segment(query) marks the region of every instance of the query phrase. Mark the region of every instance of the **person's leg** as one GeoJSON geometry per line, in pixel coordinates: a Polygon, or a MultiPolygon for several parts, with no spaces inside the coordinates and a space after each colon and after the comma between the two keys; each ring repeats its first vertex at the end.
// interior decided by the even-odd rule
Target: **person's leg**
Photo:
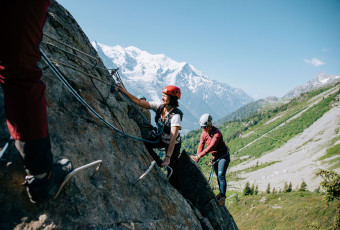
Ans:
{"type": "Polygon", "coordinates": [[[154,150],[154,148],[160,148],[164,147],[162,143],[163,142],[156,143],[144,142],[144,144],[146,148],[151,156],[156,162],[159,167],[161,167],[162,162],[163,162],[162,160],[154,150]]]}
{"type": "Polygon", "coordinates": [[[35,175],[46,174],[51,171],[53,163],[53,156],[51,150],[51,145],[49,136],[41,139],[27,141],[15,140],[15,145],[23,159],[25,168],[28,175],[35,175]]]}
{"type": "Polygon", "coordinates": [[[214,170],[217,177],[218,182],[220,190],[221,196],[224,197],[225,197],[226,189],[227,185],[226,181],[225,176],[230,160],[228,156],[230,155],[227,155],[227,157],[220,159],[214,166],[214,170]]]}
{"type": "MultiPolygon", "coordinates": [[[[169,166],[173,169],[173,174],[169,179],[170,184],[174,187],[176,188],[180,187],[178,185],[178,175],[176,173],[176,169],[178,161],[178,160],[180,153],[181,143],[179,143],[175,145],[173,152],[171,156],[170,162],[169,166]]],[[[168,176],[170,172],[170,171],[168,168],[168,176]]],[[[167,149],[168,145],[166,148],[167,149]]]]}
{"type": "Polygon", "coordinates": [[[40,53],[38,47],[42,37],[42,31],[47,15],[47,10],[50,4],[49,0],[37,0],[33,1],[17,0],[7,1],[0,4],[0,26],[1,30],[0,47],[0,63],[4,68],[0,73],[0,81],[4,94],[4,103],[6,120],[10,134],[15,141],[19,151],[24,160],[26,170],[31,174],[40,174],[52,170],[53,157],[51,151],[47,128],[47,121],[45,99],[44,95],[45,91],[45,86],[40,80],[42,76],[41,70],[37,67],[37,63],[40,59],[40,53]]]}
{"type": "MultiPolygon", "coordinates": [[[[175,146],[173,152],[171,156],[170,163],[169,165],[175,167],[178,161],[179,155],[180,155],[181,143],[179,143],[175,144],[175,146]]],[[[166,150],[168,147],[167,145],[166,150]]]]}
{"type": "MultiPolygon", "coordinates": [[[[219,188],[220,190],[221,186],[220,188],[220,182],[218,178],[218,162],[216,163],[212,166],[214,170],[215,174],[216,175],[219,188]]],[[[216,195],[216,199],[219,200],[220,199],[222,195],[221,196],[221,191],[216,195]]]]}
{"type": "Polygon", "coordinates": [[[39,49],[39,44],[42,38],[42,32],[45,22],[47,14],[47,10],[50,4],[50,0],[36,0],[32,1],[22,0],[13,0],[9,1],[1,1],[0,6],[0,83],[3,89],[4,95],[4,104],[6,120],[10,134],[15,141],[15,145],[23,158],[26,171],[28,174],[25,179],[28,194],[32,202],[43,202],[51,199],[58,189],[65,177],[73,168],[72,163],[66,159],[61,160],[57,164],[53,164],[53,156],[51,152],[51,146],[48,134],[46,109],[45,98],[45,86],[41,81],[42,73],[37,64],[41,57],[39,49]]]}

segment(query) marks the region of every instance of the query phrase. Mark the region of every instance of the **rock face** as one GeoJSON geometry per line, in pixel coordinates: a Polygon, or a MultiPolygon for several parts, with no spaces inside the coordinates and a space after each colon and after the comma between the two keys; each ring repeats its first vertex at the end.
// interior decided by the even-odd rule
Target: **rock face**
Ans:
{"type": "Polygon", "coordinates": [[[205,222],[209,222],[213,229],[237,229],[234,221],[230,221],[232,218],[228,211],[225,207],[220,207],[216,205],[217,201],[214,194],[210,188],[210,186],[196,163],[195,164],[184,150],[179,157],[179,162],[175,171],[173,175],[178,181],[178,191],[188,200],[189,200],[194,207],[194,212],[196,207],[200,212],[204,218],[200,220],[203,227],[205,222]]]}
{"type": "MultiPolygon", "coordinates": [[[[149,166],[152,160],[142,142],[126,136],[108,127],[81,104],[77,100],[42,61],[39,66],[43,69],[43,81],[47,86],[46,97],[50,137],[55,161],[65,157],[71,159],[75,167],[100,159],[105,163],[92,179],[93,168],[88,169],[71,179],[64,188],[57,199],[44,204],[33,204],[29,202],[25,189],[21,184],[24,178],[23,162],[13,145],[8,150],[0,161],[0,229],[162,229],[237,229],[236,225],[225,207],[218,207],[212,192],[201,175],[195,174],[195,187],[190,188],[190,184],[184,185],[178,190],[171,186],[162,170],[155,166],[139,183],[132,184],[149,166]],[[204,197],[208,204],[202,205],[190,197],[199,197],[195,194],[209,194],[204,197]]],[[[100,68],[103,64],[87,38],[68,11],[53,0],[44,30],[45,36],[40,48],[54,62],[70,84],[94,110],[115,127],[125,133],[140,138],[146,127],[141,117],[122,95],[110,92],[111,77],[107,71],[100,68]],[[98,63],[92,58],[70,48],[66,44],[96,58],[98,63]]],[[[9,136],[5,122],[4,111],[0,108],[0,147],[4,146],[9,136]]],[[[179,165],[177,176],[181,168],[196,167],[188,158],[179,165]]],[[[1,90],[0,95],[0,107],[3,108],[3,95],[1,90]]],[[[184,174],[189,176],[190,172],[184,174]]]]}

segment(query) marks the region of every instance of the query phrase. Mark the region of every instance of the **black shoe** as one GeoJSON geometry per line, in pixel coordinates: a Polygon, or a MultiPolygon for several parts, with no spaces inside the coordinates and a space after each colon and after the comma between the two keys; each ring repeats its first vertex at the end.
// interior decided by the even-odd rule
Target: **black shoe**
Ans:
{"type": "Polygon", "coordinates": [[[223,207],[224,205],[225,207],[225,197],[221,196],[218,201],[219,206],[223,207]]]}
{"type": "Polygon", "coordinates": [[[73,166],[70,160],[66,159],[63,159],[54,164],[52,169],[50,173],[46,177],[42,179],[35,178],[34,176],[26,176],[24,185],[27,186],[28,195],[32,203],[40,203],[45,202],[53,198],[62,183],[67,175],[73,170],[73,166]]]}
{"type": "Polygon", "coordinates": [[[222,194],[220,192],[217,196],[216,194],[216,199],[219,200],[222,196],[222,194]]]}

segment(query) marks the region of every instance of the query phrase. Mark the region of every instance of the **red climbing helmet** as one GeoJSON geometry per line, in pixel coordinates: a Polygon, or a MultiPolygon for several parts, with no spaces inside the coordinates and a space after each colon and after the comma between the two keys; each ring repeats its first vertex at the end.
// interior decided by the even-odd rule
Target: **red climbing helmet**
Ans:
{"type": "Polygon", "coordinates": [[[180,88],[176,87],[177,86],[173,86],[169,85],[171,86],[167,86],[162,89],[162,93],[173,96],[177,97],[179,100],[181,96],[181,93],[180,88]]]}

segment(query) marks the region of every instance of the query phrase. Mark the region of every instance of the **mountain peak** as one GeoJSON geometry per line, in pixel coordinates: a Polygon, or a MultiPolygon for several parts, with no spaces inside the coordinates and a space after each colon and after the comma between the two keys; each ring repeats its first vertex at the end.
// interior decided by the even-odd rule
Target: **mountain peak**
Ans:
{"type": "Polygon", "coordinates": [[[307,81],[305,84],[301,85],[298,86],[291,90],[285,95],[284,94],[283,98],[291,98],[299,96],[302,93],[317,89],[324,86],[330,85],[332,84],[340,81],[340,76],[338,75],[331,75],[321,72],[322,73],[318,73],[315,78],[310,81],[307,81]]]}
{"type": "Polygon", "coordinates": [[[175,85],[181,88],[183,97],[181,98],[180,107],[185,115],[183,122],[183,129],[189,130],[200,127],[196,124],[202,114],[207,112],[211,113],[214,119],[218,119],[246,104],[254,100],[242,90],[230,87],[229,85],[209,79],[206,75],[187,62],[178,62],[162,54],[151,54],[132,46],[125,48],[118,46],[111,47],[99,43],[95,43],[95,47],[107,68],[114,68],[119,67],[122,75],[122,78],[128,90],[135,95],[142,94],[147,97],[147,101],[160,101],[162,88],[167,85],[175,85]]]}

